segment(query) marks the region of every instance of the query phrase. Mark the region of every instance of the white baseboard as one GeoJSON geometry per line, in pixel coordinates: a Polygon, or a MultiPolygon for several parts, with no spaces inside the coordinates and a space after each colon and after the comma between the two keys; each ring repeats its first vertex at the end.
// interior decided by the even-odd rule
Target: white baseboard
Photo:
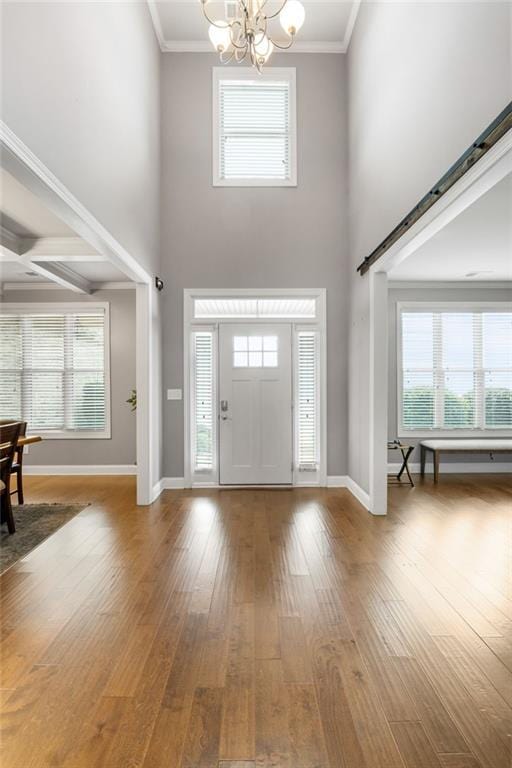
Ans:
{"type": "Polygon", "coordinates": [[[327,476],[327,487],[344,487],[342,488],[348,487],[348,483],[349,479],[348,476],[327,476]]]}
{"type": "Polygon", "coordinates": [[[348,476],[329,476],[327,479],[327,487],[340,487],[347,488],[358,501],[368,510],[370,510],[370,501],[369,496],[353,479],[348,476]]]}
{"type": "MultiPolygon", "coordinates": [[[[443,462],[441,457],[440,466],[440,473],[459,473],[463,474],[474,473],[512,473],[512,462],[507,462],[490,461],[488,462],[466,462],[462,463],[456,462],[443,462]]],[[[390,463],[388,466],[388,474],[395,475],[400,471],[401,463],[390,463]]],[[[411,463],[408,467],[412,473],[420,473],[420,463],[411,463]]],[[[425,470],[427,474],[433,474],[433,463],[427,461],[425,470]]]]}
{"type": "Polygon", "coordinates": [[[185,481],[184,477],[163,477],[160,481],[160,490],[173,489],[185,489],[185,481]]]}
{"type": "MultiPolygon", "coordinates": [[[[331,476],[327,477],[327,487],[336,488],[347,488],[362,505],[368,510],[370,510],[369,495],[354,482],[350,477],[345,475],[341,476],[331,476]]],[[[164,477],[155,485],[153,490],[154,500],[158,497],[163,490],[170,489],[185,489],[185,483],[184,477],[164,477]]],[[[226,489],[226,486],[221,486],[211,483],[206,483],[202,484],[195,484],[193,488],[222,488],[226,489]]],[[[294,486],[297,487],[307,487],[305,486],[294,486]]]]}
{"type": "Polygon", "coordinates": [[[351,478],[347,477],[347,487],[355,498],[359,501],[366,510],[370,511],[370,499],[369,494],[365,491],[351,478]]]}
{"type": "Polygon", "coordinates": [[[161,478],[153,487],[151,495],[151,502],[149,503],[152,503],[158,499],[158,498],[161,494],[163,489],[162,480],[161,478]]]}
{"type": "Polygon", "coordinates": [[[42,476],[49,475],[137,475],[137,465],[31,465],[23,464],[23,473],[27,475],[38,475],[42,476]]]}

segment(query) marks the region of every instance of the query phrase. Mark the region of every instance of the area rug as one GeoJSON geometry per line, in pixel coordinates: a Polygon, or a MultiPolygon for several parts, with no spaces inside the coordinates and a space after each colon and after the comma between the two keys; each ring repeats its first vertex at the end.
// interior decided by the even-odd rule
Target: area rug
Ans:
{"type": "Polygon", "coordinates": [[[4,523],[0,528],[0,573],[2,573],[17,561],[25,556],[63,525],[87,506],[86,504],[42,504],[27,504],[19,506],[13,506],[13,513],[16,525],[16,533],[10,536],[4,523]]]}

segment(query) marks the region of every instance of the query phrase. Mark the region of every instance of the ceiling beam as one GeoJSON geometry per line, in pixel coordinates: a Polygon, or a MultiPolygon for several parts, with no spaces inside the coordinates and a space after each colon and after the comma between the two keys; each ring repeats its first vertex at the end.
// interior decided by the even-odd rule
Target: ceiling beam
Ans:
{"type": "Polygon", "coordinates": [[[41,276],[52,281],[65,288],[83,294],[91,294],[93,289],[90,282],[63,264],[48,262],[37,262],[35,261],[25,262],[32,270],[41,276]]]}
{"type": "Polygon", "coordinates": [[[21,246],[20,239],[14,234],[1,225],[0,226],[0,252],[2,256],[2,260],[13,260],[17,261],[21,253],[21,246]]]}
{"type": "MultiPolygon", "coordinates": [[[[70,290],[84,294],[91,294],[93,289],[90,282],[75,272],[64,264],[53,261],[41,261],[33,259],[38,248],[33,247],[26,251],[27,239],[21,238],[0,225],[0,262],[15,262],[25,267],[28,271],[32,271],[50,281],[70,290]]],[[[44,258],[44,253],[40,258],[44,258]]]]}
{"type": "Polygon", "coordinates": [[[63,262],[106,262],[105,257],[97,253],[82,238],[70,236],[66,237],[19,238],[19,240],[23,255],[28,256],[34,260],[40,261],[63,262]]]}

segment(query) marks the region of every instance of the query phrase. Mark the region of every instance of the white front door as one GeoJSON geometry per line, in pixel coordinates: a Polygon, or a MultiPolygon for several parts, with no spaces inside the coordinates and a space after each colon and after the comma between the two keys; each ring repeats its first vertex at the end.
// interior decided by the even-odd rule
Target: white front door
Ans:
{"type": "Polygon", "coordinates": [[[291,330],[290,324],[221,324],[219,332],[219,399],[220,483],[229,485],[248,484],[292,484],[292,395],[291,330]]]}

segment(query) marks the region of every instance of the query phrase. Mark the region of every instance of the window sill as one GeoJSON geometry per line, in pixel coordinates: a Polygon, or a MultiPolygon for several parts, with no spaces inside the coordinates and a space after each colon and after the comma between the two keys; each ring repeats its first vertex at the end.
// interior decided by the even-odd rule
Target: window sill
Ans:
{"type": "Polygon", "coordinates": [[[41,437],[45,440],[70,440],[87,439],[96,440],[111,439],[111,434],[110,430],[107,430],[99,432],[86,432],[64,431],[36,430],[27,431],[27,436],[32,436],[36,435],[41,437]]]}
{"type": "Polygon", "coordinates": [[[259,188],[292,187],[297,187],[297,180],[292,178],[287,180],[275,179],[227,179],[215,178],[212,183],[213,187],[234,187],[259,188]]]}
{"type": "Polygon", "coordinates": [[[399,431],[398,439],[417,438],[450,438],[454,439],[459,438],[490,438],[495,437],[504,438],[512,436],[512,428],[504,427],[500,429],[486,430],[460,430],[456,429],[450,430],[410,430],[412,431],[403,430],[399,431]]]}

